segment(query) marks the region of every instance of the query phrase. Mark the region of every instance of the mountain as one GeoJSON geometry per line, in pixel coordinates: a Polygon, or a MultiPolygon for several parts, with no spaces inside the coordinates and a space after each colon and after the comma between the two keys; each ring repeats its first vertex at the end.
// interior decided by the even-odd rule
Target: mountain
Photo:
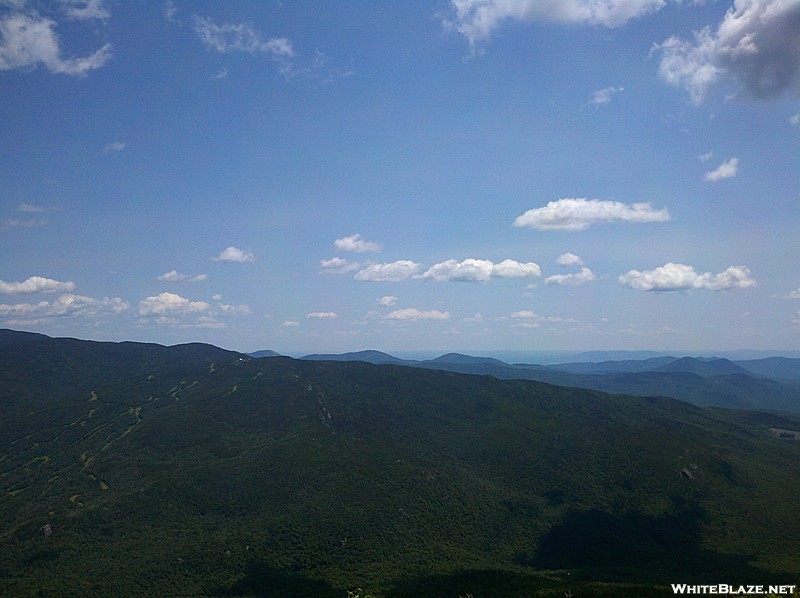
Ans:
{"type": "Polygon", "coordinates": [[[704,377],[737,374],[747,375],[749,372],[728,359],[720,358],[705,359],[689,357],[683,357],[658,367],[653,371],[668,372],[677,372],[692,373],[704,377]]]}
{"type": "Polygon", "coordinates": [[[171,347],[133,343],[102,343],[2,333],[0,337],[0,480],[0,584],[8,595],[92,595],[343,596],[359,587],[374,596],[448,595],[519,596],[564,594],[617,596],[672,595],[668,583],[794,583],[800,573],[800,508],[794,492],[800,477],[800,416],[704,409],[666,398],[635,398],[533,382],[357,362],[258,359],[200,344],[171,347]]]}
{"type": "Polygon", "coordinates": [[[635,360],[605,361],[599,362],[574,362],[552,365],[551,368],[556,370],[579,374],[599,374],[629,372],[636,372],[653,371],[658,369],[677,360],[679,358],[667,356],[660,356],[643,359],[635,360]]]}
{"type": "Polygon", "coordinates": [[[374,350],[365,350],[365,351],[342,353],[344,354],[313,354],[300,357],[304,360],[325,361],[358,361],[375,364],[385,364],[390,363],[397,364],[416,363],[409,360],[404,360],[383,352],[374,350]]]}
{"type": "Polygon", "coordinates": [[[743,369],[758,375],[780,380],[800,381],[800,359],[780,357],[772,357],[761,359],[735,362],[743,369]]]}
{"type": "MultiPolygon", "coordinates": [[[[575,362],[545,366],[534,364],[509,364],[496,359],[450,353],[434,359],[421,361],[403,360],[375,350],[337,355],[310,355],[303,358],[311,360],[362,361],[376,364],[391,363],[413,367],[477,375],[488,375],[503,379],[535,380],[557,385],[644,396],[666,396],[701,406],[711,406],[741,409],[770,410],[800,412],[800,384],[791,379],[791,364],[775,365],[789,379],[769,379],[724,358],[703,358],[658,356],[640,360],[607,361],[598,363],[575,362]]],[[[765,364],[761,367],[766,371],[770,368],[765,364]]]]}
{"type": "Polygon", "coordinates": [[[273,350],[261,350],[247,354],[251,357],[255,358],[272,357],[281,356],[281,354],[273,350]]]}

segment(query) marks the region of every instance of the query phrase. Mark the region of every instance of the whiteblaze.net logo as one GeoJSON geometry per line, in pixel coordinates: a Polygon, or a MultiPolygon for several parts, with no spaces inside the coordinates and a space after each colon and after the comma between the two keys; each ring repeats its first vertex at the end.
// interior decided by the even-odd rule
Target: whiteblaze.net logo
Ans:
{"type": "Polygon", "coordinates": [[[671,584],[672,588],[673,594],[700,595],[722,595],[727,596],[750,595],[796,595],[796,585],[735,585],[727,584],[705,585],[679,584],[671,584]]]}

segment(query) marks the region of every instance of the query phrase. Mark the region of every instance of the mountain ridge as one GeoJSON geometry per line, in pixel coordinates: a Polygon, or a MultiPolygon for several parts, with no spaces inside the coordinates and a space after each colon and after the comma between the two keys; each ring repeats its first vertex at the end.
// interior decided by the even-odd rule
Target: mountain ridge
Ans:
{"type": "Polygon", "coordinates": [[[0,423],[0,474],[8,491],[0,496],[0,578],[9,592],[114,593],[114,588],[161,594],[341,596],[359,586],[378,596],[472,593],[489,596],[522,596],[580,590],[595,594],[601,581],[608,596],[653,594],[673,579],[792,580],[800,573],[800,511],[791,489],[800,475],[800,416],[707,409],[667,398],[640,398],[558,387],[544,383],[359,362],[308,361],[282,357],[255,359],[202,344],[186,349],[80,341],[78,355],[53,338],[39,349],[48,358],[29,370],[30,355],[19,347],[0,346],[0,360],[14,376],[0,380],[0,402],[9,407],[0,423]],[[120,351],[129,355],[127,368],[108,370],[120,351]],[[84,359],[83,379],[64,375],[84,359]]]}

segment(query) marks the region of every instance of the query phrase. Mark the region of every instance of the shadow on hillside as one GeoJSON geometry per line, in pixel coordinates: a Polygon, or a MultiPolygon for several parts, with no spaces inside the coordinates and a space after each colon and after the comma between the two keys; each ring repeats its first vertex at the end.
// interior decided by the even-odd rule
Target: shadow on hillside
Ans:
{"type": "Polygon", "coordinates": [[[765,576],[764,572],[749,566],[749,555],[729,555],[715,552],[701,546],[700,526],[703,520],[703,513],[695,508],[661,516],[649,516],[637,513],[611,514],[599,510],[571,511],[541,539],[538,549],[530,560],[519,554],[518,562],[538,569],[553,570],[572,570],[578,577],[600,581],[637,582],[642,583],[699,582],[707,582],[711,579],[725,579],[727,583],[754,583],[765,576]]]}
{"type": "Polygon", "coordinates": [[[304,575],[274,568],[265,563],[252,563],[247,569],[244,577],[228,588],[218,589],[213,595],[220,596],[240,596],[277,597],[342,598],[346,593],[341,590],[337,590],[325,581],[310,578],[304,575]]]}
{"type": "Polygon", "coordinates": [[[574,580],[567,576],[538,575],[515,571],[501,570],[480,570],[473,569],[456,571],[449,574],[430,575],[401,581],[385,593],[386,598],[405,598],[411,596],[434,596],[496,598],[528,598],[539,595],[555,596],[574,595],[610,598],[639,598],[644,595],[651,596],[673,596],[672,590],[643,586],[598,585],[574,580]]]}

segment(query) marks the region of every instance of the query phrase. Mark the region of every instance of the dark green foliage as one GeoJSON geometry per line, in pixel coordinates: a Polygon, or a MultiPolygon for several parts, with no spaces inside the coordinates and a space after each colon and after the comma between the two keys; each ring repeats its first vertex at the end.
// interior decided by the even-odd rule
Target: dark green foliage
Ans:
{"type": "Polygon", "coordinates": [[[359,587],[372,596],[562,596],[567,589],[580,596],[669,595],[668,583],[794,583],[800,575],[800,507],[795,496],[800,474],[800,442],[780,436],[780,431],[800,430],[800,418],[790,415],[703,409],[668,399],[617,396],[520,380],[509,380],[387,365],[302,361],[281,357],[255,359],[205,345],[170,346],[86,342],[0,334],[0,481],[0,586],[9,595],[166,595],[345,596],[359,587]]]}

